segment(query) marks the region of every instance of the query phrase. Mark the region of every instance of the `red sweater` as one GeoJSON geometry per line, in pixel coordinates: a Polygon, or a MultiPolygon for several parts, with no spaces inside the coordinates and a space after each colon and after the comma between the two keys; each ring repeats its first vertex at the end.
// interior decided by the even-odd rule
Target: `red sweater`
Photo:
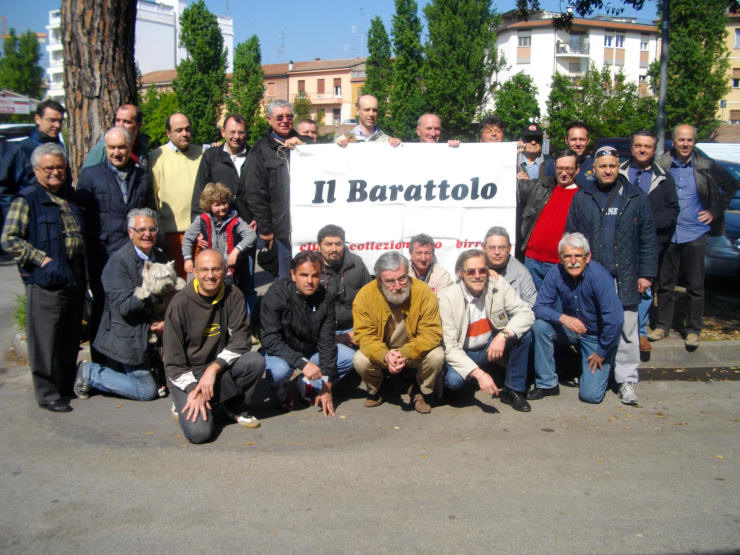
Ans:
{"type": "Polygon", "coordinates": [[[551,263],[559,263],[559,257],[557,248],[564,231],[571,202],[578,188],[566,189],[557,185],[553,190],[551,197],[543,208],[535,224],[527,244],[526,256],[539,261],[551,263]]]}

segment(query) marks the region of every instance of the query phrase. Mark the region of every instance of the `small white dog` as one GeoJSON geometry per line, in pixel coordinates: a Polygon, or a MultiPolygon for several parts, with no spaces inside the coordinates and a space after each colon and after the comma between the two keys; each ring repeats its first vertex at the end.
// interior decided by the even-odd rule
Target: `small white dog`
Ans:
{"type": "Polygon", "coordinates": [[[142,276],[143,280],[142,285],[134,289],[134,295],[138,298],[142,300],[146,299],[152,294],[165,296],[169,293],[173,293],[182,289],[186,284],[185,280],[177,276],[174,267],[174,260],[165,264],[161,263],[153,263],[149,261],[145,261],[142,271],[142,276]]]}

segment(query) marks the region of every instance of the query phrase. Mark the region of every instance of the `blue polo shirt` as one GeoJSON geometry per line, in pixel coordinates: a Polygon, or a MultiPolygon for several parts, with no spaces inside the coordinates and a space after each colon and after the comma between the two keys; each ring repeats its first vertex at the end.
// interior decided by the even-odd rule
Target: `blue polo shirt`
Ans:
{"type": "Polygon", "coordinates": [[[687,243],[697,239],[710,231],[711,226],[698,221],[699,212],[705,209],[698,194],[693,166],[693,154],[687,163],[678,162],[674,157],[669,172],[674,179],[680,208],[674,233],[671,241],[678,244],[687,243]]]}

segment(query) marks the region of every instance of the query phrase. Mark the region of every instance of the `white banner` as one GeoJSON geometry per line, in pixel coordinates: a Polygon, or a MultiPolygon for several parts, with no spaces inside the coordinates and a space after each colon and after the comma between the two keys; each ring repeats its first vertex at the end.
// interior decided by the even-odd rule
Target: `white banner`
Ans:
{"type": "Polygon", "coordinates": [[[343,149],[335,145],[310,145],[296,147],[291,153],[291,205],[293,254],[306,249],[318,250],[317,231],[326,224],[340,225],[346,232],[346,248],[361,256],[371,273],[376,260],[384,252],[398,250],[408,257],[408,241],[414,234],[425,233],[435,238],[435,250],[438,262],[452,274],[457,257],[464,249],[479,248],[487,230],[494,225],[506,227],[513,241],[515,236],[516,179],[516,143],[473,143],[451,148],[445,144],[403,144],[396,148],[383,144],[350,144],[343,149]]]}

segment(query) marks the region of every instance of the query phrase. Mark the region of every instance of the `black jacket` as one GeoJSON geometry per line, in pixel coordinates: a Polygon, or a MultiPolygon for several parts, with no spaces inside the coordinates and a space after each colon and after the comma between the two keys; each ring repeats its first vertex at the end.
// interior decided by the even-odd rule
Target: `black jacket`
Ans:
{"type": "Polygon", "coordinates": [[[275,280],[263,298],[260,308],[261,342],[267,354],[281,358],[294,368],[302,369],[310,357],[318,351],[319,355],[319,366],[323,375],[330,377],[335,375],[337,358],[335,339],[336,323],[334,305],[327,297],[325,289],[321,285],[313,295],[306,297],[297,291],[295,285],[290,278],[275,280]]]}
{"type": "Polygon", "coordinates": [[[552,195],[553,190],[557,185],[555,178],[551,176],[546,176],[533,180],[517,180],[516,239],[517,251],[516,258],[523,260],[528,242],[537,220],[542,210],[552,195]]]}
{"type": "Polygon", "coordinates": [[[338,267],[323,266],[321,276],[321,284],[326,289],[328,298],[333,301],[336,315],[336,329],[341,330],[353,328],[352,305],[355,296],[360,289],[372,279],[369,272],[361,258],[355,254],[350,252],[346,248],[341,263],[338,267]]]}
{"type": "Polygon", "coordinates": [[[2,207],[3,219],[9,208],[13,197],[23,186],[32,184],[34,180],[34,174],[29,162],[22,150],[17,143],[7,141],[5,137],[0,136],[0,203],[2,207]]]}
{"type": "Polygon", "coordinates": [[[242,161],[241,177],[229,154],[221,147],[213,147],[208,149],[203,153],[195,181],[191,209],[191,220],[195,218],[202,213],[200,206],[200,196],[206,184],[219,182],[228,187],[232,193],[232,207],[245,222],[250,223],[254,218],[248,205],[246,195],[247,157],[242,161]]]}

